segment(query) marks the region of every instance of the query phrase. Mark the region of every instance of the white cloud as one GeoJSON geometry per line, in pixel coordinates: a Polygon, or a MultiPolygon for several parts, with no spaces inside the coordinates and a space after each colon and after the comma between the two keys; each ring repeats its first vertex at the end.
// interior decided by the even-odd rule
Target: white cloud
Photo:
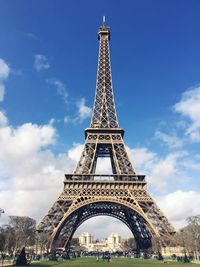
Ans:
{"type": "Polygon", "coordinates": [[[72,148],[68,150],[68,157],[73,161],[78,162],[79,158],[80,160],[81,152],[83,151],[84,145],[79,143],[74,143],[72,148]]]}
{"type": "Polygon", "coordinates": [[[57,79],[47,79],[46,82],[56,87],[57,91],[57,92],[63,99],[66,104],[68,103],[68,93],[66,89],[66,85],[61,81],[57,79]]]}
{"type": "Polygon", "coordinates": [[[8,121],[8,120],[4,112],[2,111],[0,111],[0,127],[3,126],[7,125],[8,121]]]}
{"type": "Polygon", "coordinates": [[[65,124],[68,124],[71,120],[69,116],[65,116],[63,120],[65,124]]]}
{"type": "Polygon", "coordinates": [[[50,67],[49,61],[48,60],[46,56],[41,54],[36,54],[34,57],[35,61],[34,59],[34,68],[38,71],[40,71],[44,69],[49,69],[50,67]]]}
{"type": "Polygon", "coordinates": [[[186,180],[186,174],[182,170],[182,165],[183,159],[187,156],[187,152],[183,151],[176,152],[167,154],[166,156],[161,157],[157,154],[150,151],[146,148],[136,148],[130,149],[128,146],[127,150],[131,160],[136,170],[136,173],[141,174],[145,174],[148,182],[151,187],[159,192],[161,190],[167,190],[168,185],[176,184],[179,179],[179,183],[180,183],[186,180]]]}
{"type": "Polygon", "coordinates": [[[174,110],[187,118],[189,118],[191,122],[190,126],[187,128],[186,135],[189,136],[190,140],[193,142],[200,142],[200,115],[199,117],[200,111],[200,85],[196,87],[191,89],[183,93],[180,101],[174,105],[174,110]]]}
{"type": "Polygon", "coordinates": [[[199,170],[200,166],[199,161],[199,157],[194,155],[193,155],[192,159],[185,151],[181,151],[167,154],[166,156],[162,157],[150,151],[145,148],[141,148],[131,149],[129,148],[127,149],[131,159],[133,159],[137,168],[139,169],[139,173],[143,173],[147,175],[148,184],[154,191],[159,193],[155,198],[157,203],[163,211],[166,216],[172,223],[175,227],[179,228],[185,225],[187,221],[185,221],[188,216],[196,215],[200,213],[200,192],[190,191],[181,191],[181,184],[189,181],[186,179],[190,179],[191,171],[189,174],[185,173],[185,168],[188,170],[192,169],[199,170]],[[176,192],[168,193],[169,194],[163,193],[168,191],[170,187],[176,188],[176,192]]]}
{"type": "Polygon", "coordinates": [[[194,155],[191,157],[190,155],[190,157],[185,159],[181,161],[181,166],[185,168],[188,168],[195,171],[199,171],[200,169],[200,156],[198,155],[194,155]]]}
{"type": "Polygon", "coordinates": [[[50,149],[50,146],[54,144],[56,140],[56,130],[51,124],[39,125],[30,123],[26,123],[16,128],[15,128],[8,124],[8,120],[3,112],[0,112],[0,119],[1,123],[0,132],[0,199],[1,206],[6,212],[2,217],[2,218],[8,215],[25,215],[39,219],[47,212],[49,208],[54,202],[63,188],[64,173],[71,173],[74,167],[75,163],[73,156],[73,151],[71,151],[71,158],[64,154],[55,155],[50,149]]]}
{"type": "Polygon", "coordinates": [[[55,130],[52,126],[48,125],[39,126],[31,123],[26,123],[17,128],[13,128],[10,126],[2,127],[0,133],[0,145],[1,149],[0,154],[0,159],[18,159],[19,161],[21,157],[32,155],[32,153],[36,152],[43,148],[44,148],[48,145],[55,143],[55,134],[56,134],[55,130]]]}
{"type": "Polygon", "coordinates": [[[7,79],[9,75],[10,71],[10,68],[8,64],[1,58],[0,59],[0,79],[1,81],[7,79]]]}
{"type": "Polygon", "coordinates": [[[1,103],[4,99],[5,91],[5,86],[4,82],[8,77],[10,73],[10,68],[8,64],[1,58],[0,59],[0,101],[1,103]]]}
{"type": "Polygon", "coordinates": [[[155,159],[156,158],[156,154],[150,151],[146,148],[145,147],[139,148],[134,148],[132,149],[126,146],[127,151],[133,164],[135,168],[141,171],[147,169],[148,166],[152,164],[152,163],[155,159]]]}
{"type": "Polygon", "coordinates": [[[78,115],[76,119],[77,120],[81,122],[89,117],[90,117],[92,109],[89,107],[85,105],[85,98],[81,98],[76,104],[78,109],[78,115]]]}
{"type": "Polygon", "coordinates": [[[170,148],[178,148],[183,146],[183,140],[182,140],[179,138],[174,134],[170,135],[162,132],[160,131],[156,131],[155,136],[158,139],[162,141],[170,148]]]}
{"type": "MultiPolygon", "coordinates": [[[[171,221],[174,226],[178,228],[183,227],[186,223],[186,218],[189,216],[196,215],[200,213],[200,192],[190,191],[183,191],[177,188],[181,187],[181,183],[186,181],[185,175],[188,179],[186,172],[185,174],[183,167],[199,170],[200,166],[199,161],[199,157],[194,155],[193,155],[192,159],[185,151],[180,151],[175,153],[170,153],[164,157],[161,157],[145,148],[136,148],[130,149],[128,146],[127,150],[130,156],[130,158],[134,160],[135,164],[139,171],[147,175],[148,185],[152,188],[159,193],[156,198],[156,202],[164,213],[167,218],[171,221]],[[164,190],[168,190],[172,185],[175,189],[176,187],[175,192],[164,194],[164,190]]],[[[188,173],[191,175],[191,172],[188,173]]]]}
{"type": "MultiPolygon", "coordinates": [[[[109,157],[105,157],[107,158],[99,158],[97,159],[96,172],[98,174],[112,174],[112,169],[111,162],[109,157]]],[[[99,180],[99,177],[98,178],[99,180]]]]}
{"type": "Polygon", "coordinates": [[[163,211],[164,213],[176,228],[180,228],[184,226],[186,223],[186,218],[190,216],[196,215],[200,213],[200,192],[190,191],[184,191],[178,190],[174,192],[173,192],[161,197],[157,198],[157,202],[163,211]]]}
{"type": "Polygon", "coordinates": [[[49,120],[49,124],[52,125],[54,124],[56,120],[54,119],[56,118],[52,118],[49,120]]]}
{"type": "Polygon", "coordinates": [[[167,188],[168,183],[172,181],[173,184],[176,181],[177,177],[178,169],[177,164],[177,160],[183,155],[180,153],[171,153],[166,156],[166,157],[162,159],[162,158],[155,162],[151,167],[150,173],[148,177],[148,180],[151,186],[156,189],[158,190],[162,190],[167,188]]]}

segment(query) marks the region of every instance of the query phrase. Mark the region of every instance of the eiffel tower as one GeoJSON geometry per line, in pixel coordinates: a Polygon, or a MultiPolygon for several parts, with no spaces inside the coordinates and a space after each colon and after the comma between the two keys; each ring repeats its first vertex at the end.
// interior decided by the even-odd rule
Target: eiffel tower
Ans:
{"type": "Polygon", "coordinates": [[[114,101],[112,82],[109,47],[110,33],[110,29],[105,23],[105,18],[103,24],[98,31],[99,48],[98,67],[94,105],[90,127],[85,130],[85,144],[79,161],[73,173],[65,175],[64,186],[64,190],[50,209],[37,228],[38,231],[47,233],[49,237],[49,249],[52,250],[60,249],[67,250],[74,233],[81,224],[88,219],[95,216],[106,215],[114,217],[120,220],[127,225],[133,234],[138,250],[145,250],[151,248],[153,238],[161,240],[163,245],[168,244],[173,238],[175,231],[155,202],[147,192],[147,184],[144,175],[140,175],[135,172],[130,160],[123,140],[124,130],[119,126],[114,101]],[[99,174],[95,173],[98,157],[109,157],[111,162],[112,174],[99,174]]]}

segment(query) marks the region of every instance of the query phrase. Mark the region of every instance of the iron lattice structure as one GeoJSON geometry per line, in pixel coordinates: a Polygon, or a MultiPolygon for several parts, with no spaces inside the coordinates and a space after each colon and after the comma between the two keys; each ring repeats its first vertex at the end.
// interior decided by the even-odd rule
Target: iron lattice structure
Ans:
{"type": "Polygon", "coordinates": [[[147,184],[145,180],[145,176],[136,174],[126,151],[123,139],[124,130],[119,128],[114,101],[111,72],[109,47],[110,31],[105,24],[100,27],[98,32],[99,46],[98,68],[94,106],[90,127],[85,130],[85,145],[80,159],[75,169],[73,174],[65,175],[64,190],[43,219],[38,226],[38,231],[48,233],[49,237],[49,248],[52,250],[60,248],[67,250],[69,246],[71,238],[78,227],[86,220],[94,216],[105,215],[111,216],[117,218],[123,222],[129,227],[133,234],[137,245],[138,250],[144,250],[150,248],[152,244],[152,238],[159,238],[165,244],[172,240],[175,231],[150,195],[147,192],[147,184]],[[95,173],[97,161],[98,157],[110,157],[113,175],[105,175],[95,173]]]}

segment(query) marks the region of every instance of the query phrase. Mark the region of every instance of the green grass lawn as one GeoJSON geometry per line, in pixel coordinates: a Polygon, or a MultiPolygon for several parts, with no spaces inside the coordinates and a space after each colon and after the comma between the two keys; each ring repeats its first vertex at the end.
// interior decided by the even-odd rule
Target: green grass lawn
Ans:
{"type": "Polygon", "coordinates": [[[51,261],[47,261],[35,262],[30,265],[33,267],[64,267],[68,266],[75,267],[97,267],[106,266],[127,267],[131,266],[136,267],[159,267],[163,266],[170,267],[188,267],[193,265],[194,267],[196,266],[200,266],[200,265],[189,263],[185,263],[169,262],[165,263],[161,261],[152,260],[132,259],[122,258],[118,259],[114,259],[110,262],[102,262],[102,259],[98,262],[96,262],[96,258],[92,257],[93,258],[83,258],[73,259],[65,261],[57,261],[59,262],[51,261]]]}

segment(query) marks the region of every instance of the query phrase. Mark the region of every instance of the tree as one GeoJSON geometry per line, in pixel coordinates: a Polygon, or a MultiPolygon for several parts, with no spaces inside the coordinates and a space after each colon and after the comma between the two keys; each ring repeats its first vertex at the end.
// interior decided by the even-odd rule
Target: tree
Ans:
{"type": "Polygon", "coordinates": [[[3,227],[0,227],[0,251],[4,251],[5,241],[5,232],[3,227]]]}
{"type": "Polygon", "coordinates": [[[190,233],[191,231],[191,235],[193,242],[193,249],[195,258],[199,260],[200,256],[200,215],[195,215],[197,216],[192,216],[187,218],[187,220],[190,233]]]}
{"type": "Polygon", "coordinates": [[[75,237],[73,237],[70,243],[70,247],[74,250],[76,251],[80,251],[83,250],[83,249],[79,242],[79,238],[75,237]]]}
{"type": "Polygon", "coordinates": [[[184,253],[189,255],[193,255],[195,259],[199,260],[200,258],[200,215],[195,215],[197,216],[192,216],[187,218],[187,221],[188,225],[180,230],[180,232],[178,232],[176,236],[179,243],[184,249],[184,253]]]}
{"type": "Polygon", "coordinates": [[[15,243],[13,238],[14,234],[14,229],[9,225],[5,225],[1,227],[0,228],[0,251],[7,252],[10,254],[12,254],[13,251],[15,246],[15,243]]]}
{"type": "Polygon", "coordinates": [[[130,252],[136,250],[136,245],[135,238],[133,237],[131,237],[127,239],[123,242],[122,242],[121,246],[123,251],[127,251],[130,252]]]}
{"type": "Polygon", "coordinates": [[[35,243],[36,222],[34,219],[28,217],[14,216],[10,216],[10,222],[9,224],[12,229],[13,229],[14,233],[13,238],[15,246],[14,247],[14,254],[18,251],[20,251],[23,247],[30,246],[34,245],[35,243]]]}
{"type": "Polygon", "coordinates": [[[42,254],[47,251],[48,251],[49,247],[49,245],[50,237],[48,233],[42,232],[37,232],[36,235],[36,254],[42,254]]]}

